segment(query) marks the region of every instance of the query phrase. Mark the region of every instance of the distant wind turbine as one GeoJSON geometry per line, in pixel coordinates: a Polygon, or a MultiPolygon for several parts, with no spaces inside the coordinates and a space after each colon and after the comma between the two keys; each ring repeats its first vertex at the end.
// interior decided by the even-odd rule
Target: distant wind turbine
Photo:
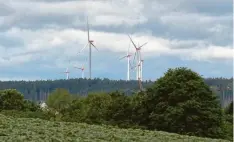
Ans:
{"type": "Polygon", "coordinates": [[[120,60],[125,59],[123,58],[127,58],[127,81],[131,80],[130,79],[130,59],[131,55],[129,54],[129,50],[130,46],[129,44],[127,55],[125,56],[120,58],[120,60]]]}
{"type": "Polygon", "coordinates": [[[142,66],[141,68],[142,62],[141,51],[142,47],[146,45],[147,43],[147,42],[143,44],[142,44],[140,47],[138,43],[138,48],[136,45],[133,41],[131,37],[128,35],[131,41],[134,46],[136,51],[135,52],[133,60],[134,62],[136,57],[137,62],[136,60],[137,68],[137,80],[142,80],[142,66]]]}
{"type": "Polygon", "coordinates": [[[70,73],[68,69],[67,67],[65,72],[61,72],[64,73],[66,74],[66,79],[69,79],[69,73],[70,73]]]}
{"type": "Polygon", "coordinates": [[[80,67],[75,66],[73,67],[82,71],[82,78],[84,78],[84,68],[85,70],[84,66],[80,67]]]}
{"type": "Polygon", "coordinates": [[[98,52],[98,50],[94,44],[92,43],[95,41],[91,40],[90,41],[89,27],[88,16],[87,18],[87,28],[88,42],[84,47],[84,48],[81,49],[79,53],[87,47],[88,44],[89,46],[89,77],[91,80],[92,76],[92,63],[91,59],[92,51],[92,47],[91,49],[92,45],[98,52]]]}
{"type": "Polygon", "coordinates": [[[142,61],[141,56],[141,48],[147,44],[147,42],[143,44],[140,46],[138,44],[138,48],[136,45],[133,41],[131,37],[128,35],[128,36],[130,39],[135,48],[136,51],[135,52],[133,60],[134,62],[135,58],[137,58],[136,65],[137,71],[136,75],[137,73],[136,77],[137,75],[137,79],[139,83],[140,88],[142,91],[142,83],[141,85],[142,77],[142,68],[141,64],[142,66],[142,62],[141,59],[142,61]]]}

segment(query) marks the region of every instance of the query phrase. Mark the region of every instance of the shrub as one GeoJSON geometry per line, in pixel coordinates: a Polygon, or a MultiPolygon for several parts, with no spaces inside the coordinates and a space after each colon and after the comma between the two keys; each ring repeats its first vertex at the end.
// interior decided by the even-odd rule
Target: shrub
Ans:
{"type": "Polygon", "coordinates": [[[22,94],[15,89],[8,89],[0,91],[0,109],[5,110],[22,110],[24,105],[23,106],[24,102],[24,99],[22,94]]]}

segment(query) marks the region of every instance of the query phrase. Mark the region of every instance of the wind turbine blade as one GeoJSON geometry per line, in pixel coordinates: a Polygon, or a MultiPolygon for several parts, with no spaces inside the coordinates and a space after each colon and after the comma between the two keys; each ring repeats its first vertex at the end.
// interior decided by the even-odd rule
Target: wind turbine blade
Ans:
{"type": "Polygon", "coordinates": [[[78,52],[80,53],[87,47],[88,43],[78,52]]]}
{"type": "Polygon", "coordinates": [[[127,54],[129,55],[130,44],[129,42],[128,53],[127,54]]]}
{"type": "Polygon", "coordinates": [[[134,66],[133,67],[130,61],[130,67],[131,69],[135,67],[134,66]]]}
{"type": "Polygon", "coordinates": [[[127,57],[128,56],[123,56],[125,57],[122,57],[118,60],[121,60],[127,57]]]}
{"type": "Polygon", "coordinates": [[[136,65],[134,66],[132,66],[131,69],[134,69],[138,66],[136,65]]]}
{"type": "Polygon", "coordinates": [[[133,62],[134,62],[137,52],[136,51],[134,55],[133,62]]]}
{"type": "Polygon", "coordinates": [[[89,43],[92,45],[98,52],[98,50],[95,45],[91,42],[89,43]]]}
{"type": "Polygon", "coordinates": [[[130,36],[128,34],[128,36],[130,39],[135,48],[137,49],[137,47],[130,36]]]}
{"type": "Polygon", "coordinates": [[[146,45],[148,42],[145,43],[138,48],[140,48],[146,45]]]}
{"type": "Polygon", "coordinates": [[[87,17],[87,30],[88,40],[89,42],[89,27],[88,16],[87,17]]]}

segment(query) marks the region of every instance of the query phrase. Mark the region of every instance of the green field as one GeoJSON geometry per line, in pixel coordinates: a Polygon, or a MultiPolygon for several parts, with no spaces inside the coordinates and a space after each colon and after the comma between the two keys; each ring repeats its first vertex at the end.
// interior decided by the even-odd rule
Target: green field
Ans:
{"type": "Polygon", "coordinates": [[[0,114],[0,142],[28,142],[26,141],[36,142],[84,142],[82,141],[89,142],[108,142],[112,141],[121,142],[131,142],[135,141],[144,142],[181,142],[185,141],[194,142],[223,142],[226,140],[219,140],[204,138],[193,137],[156,131],[148,131],[128,129],[122,129],[116,128],[109,126],[105,126],[91,125],[79,123],[57,122],[48,121],[39,119],[23,118],[17,118],[7,117],[0,114]]]}

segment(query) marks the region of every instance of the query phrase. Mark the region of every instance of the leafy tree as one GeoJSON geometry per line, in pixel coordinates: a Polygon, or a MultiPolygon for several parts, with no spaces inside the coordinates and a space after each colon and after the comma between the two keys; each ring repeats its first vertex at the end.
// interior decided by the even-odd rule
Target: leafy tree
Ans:
{"type": "Polygon", "coordinates": [[[23,107],[23,103],[24,99],[22,94],[15,89],[8,89],[0,91],[0,109],[9,110],[21,110],[23,107]]]}
{"type": "Polygon", "coordinates": [[[50,109],[51,108],[52,108],[59,111],[67,107],[68,107],[69,103],[72,101],[72,97],[66,89],[58,88],[49,95],[47,101],[46,99],[46,103],[50,109]]]}
{"type": "Polygon", "coordinates": [[[69,107],[62,109],[61,112],[63,115],[62,119],[63,121],[76,122],[86,122],[87,118],[86,120],[87,110],[87,106],[85,102],[86,97],[79,97],[78,99],[78,97],[74,99],[69,106],[69,107]]]}
{"type": "Polygon", "coordinates": [[[105,118],[107,122],[113,125],[117,125],[121,127],[129,127],[129,126],[131,123],[131,110],[130,97],[125,95],[124,93],[121,93],[118,91],[110,93],[107,95],[110,96],[110,102],[106,104],[108,104],[106,114],[106,118],[105,118]]]}
{"type": "Polygon", "coordinates": [[[107,108],[110,104],[111,100],[111,97],[105,93],[97,93],[95,94],[89,94],[85,100],[86,117],[86,121],[87,123],[91,123],[98,124],[105,123],[106,119],[107,108]]]}
{"type": "Polygon", "coordinates": [[[201,136],[220,138],[222,137],[222,133],[221,128],[223,124],[223,115],[219,104],[216,97],[209,88],[204,82],[201,76],[189,69],[185,68],[176,68],[174,69],[169,69],[164,75],[164,76],[157,80],[152,87],[147,90],[146,102],[148,105],[148,109],[153,109],[149,116],[150,121],[149,126],[150,129],[156,129],[171,132],[201,136]]]}
{"type": "Polygon", "coordinates": [[[150,119],[149,121],[149,116],[150,114],[153,110],[155,103],[147,99],[152,98],[148,96],[151,94],[147,94],[144,92],[139,92],[135,94],[134,94],[131,99],[132,114],[131,119],[135,127],[139,127],[143,129],[147,129],[150,126],[148,126],[150,119]]]}

